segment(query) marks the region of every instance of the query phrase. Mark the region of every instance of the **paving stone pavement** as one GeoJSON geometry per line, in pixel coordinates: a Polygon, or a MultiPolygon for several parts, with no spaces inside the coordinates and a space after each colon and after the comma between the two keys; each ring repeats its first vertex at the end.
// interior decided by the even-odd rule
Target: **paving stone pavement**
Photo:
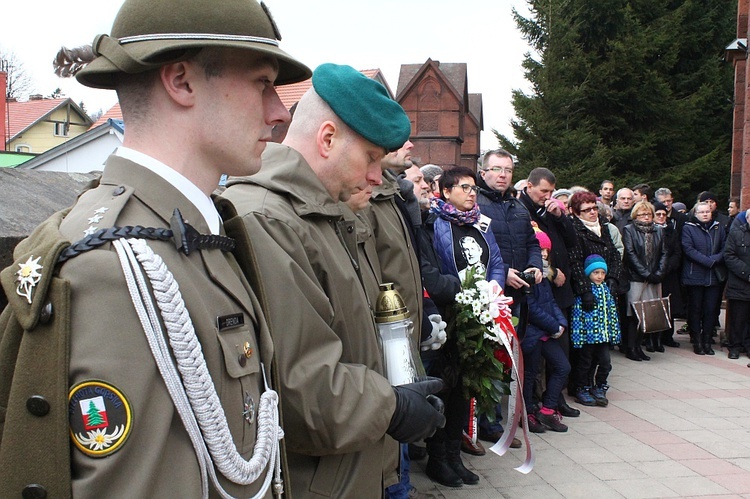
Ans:
{"type": "Polygon", "coordinates": [[[609,378],[609,407],[584,407],[566,397],[571,405],[581,410],[581,417],[564,419],[570,429],[565,433],[530,434],[530,440],[536,455],[535,468],[525,475],[513,470],[525,459],[525,449],[512,449],[502,457],[488,451],[487,456],[477,457],[462,453],[464,464],[481,476],[479,484],[453,489],[433,483],[423,472],[426,460],[412,462],[412,483],[422,492],[432,493],[439,498],[629,498],[634,499],[667,497],[750,498],[750,370],[747,356],[743,354],[739,360],[728,360],[726,350],[715,346],[716,356],[698,356],[693,353],[687,335],[675,334],[681,348],[667,348],[665,353],[653,353],[649,362],[632,362],[617,350],[612,351],[613,370],[609,378]]]}

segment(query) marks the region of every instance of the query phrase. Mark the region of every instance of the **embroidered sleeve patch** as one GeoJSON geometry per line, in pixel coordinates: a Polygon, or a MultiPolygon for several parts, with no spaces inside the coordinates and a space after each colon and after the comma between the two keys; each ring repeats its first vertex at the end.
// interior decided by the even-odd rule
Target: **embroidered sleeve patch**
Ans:
{"type": "Polygon", "coordinates": [[[105,457],[112,454],[121,448],[129,436],[132,426],[132,411],[129,402],[123,393],[114,386],[104,381],[88,380],[77,384],[70,389],[68,406],[70,430],[72,442],[80,451],[89,456],[97,458],[105,457]]]}

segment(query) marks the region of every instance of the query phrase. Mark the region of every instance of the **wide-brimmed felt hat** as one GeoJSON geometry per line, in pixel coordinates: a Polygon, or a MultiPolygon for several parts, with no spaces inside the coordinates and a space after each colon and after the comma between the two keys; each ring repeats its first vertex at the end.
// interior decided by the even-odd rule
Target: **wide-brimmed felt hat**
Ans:
{"type": "Polygon", "coordinates": [[[140,73],[168,64],[188,59],[204,47],[222,47],[252,50],[261,54],[275,57],[280,67],[276,86],[306,80],[312,75],[309,68],[279,48],[280,33],[265,5],[254,0],[215,0],[208,2],[201,0],[126,0],[116,16],[110,35],[98,35],[91,46],[97,57],[77,73],[76,78],[84,85],[95,88],[114,89],[119,75],[140,73]]]}

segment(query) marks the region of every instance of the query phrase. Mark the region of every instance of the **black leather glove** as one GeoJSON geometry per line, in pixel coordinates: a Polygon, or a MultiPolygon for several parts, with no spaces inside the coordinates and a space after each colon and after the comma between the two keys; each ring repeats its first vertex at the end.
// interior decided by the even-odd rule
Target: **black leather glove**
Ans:
{"type": "Polygon", "coordinates": [[[618,294],[618,287],[617,280],[614,278],[608,278],[604,280],[610,291],[613,295],[618,294]]]}
{"type": "Polygon", "coordinates": [[[592,292],[586,292],[581,295],[582,305],[582,309],[587,312],[593,311],[595,307],[595,298],[592,292]]]}
{"type": "Polygon", "coordinates": [[[442,401],[433,395],[443,389],[444,385],[441,379],[428,377],[426,380],[393,387],[396,398],[396,408],[392,417],[387,433],[397,441],[403,443],[410,443],[418,441],[433,435],[437,428],[442,428],[445,424],[445,417],[442,412],[443,406],[442,401]]]}
{"type": "Polygon", "coordinates": [[[661,277],[654,273],[652,273],[646,279],[648,283],[656,284],[661,282],[661,277]]]}

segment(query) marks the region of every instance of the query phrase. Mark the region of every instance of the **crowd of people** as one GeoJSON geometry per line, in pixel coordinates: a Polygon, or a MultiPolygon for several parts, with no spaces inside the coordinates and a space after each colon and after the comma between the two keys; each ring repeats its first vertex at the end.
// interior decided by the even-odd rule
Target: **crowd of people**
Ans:
{"type": "MultiPolygon", "coordinates": [[[[579,186],[558,190],[553,172],[545,168],[534,168],[525,179],[513,183],[514,165],[512,156],[502,149],[485,152],[474,176],[466,167],[441,168],[430,164],[404,177],[414,182],[423,212],[422,271],[426,294],[439,304],[444,318],[449,319],[453,296],[460,287],[462,271],[474,265],[487,273],[487,279],[504,279],[505,293],[513,298],[513,314],[520,319],[517,329],[525,362],[523,390],[528,417],[526,423],[530,432],[568,431],[562,417],[577,417],[580,412],[565,401],[564,387],[579,405],[606,407],[612,350],[617,350],[634,362],[651,361],[650,353],[665,353],[665,347],[681,347],[675,338],[674,319],[686,319],[686,326],[677,333],[686,333],[696,355],[714,355],[722,297],[727,297],[726,343],[729,359],[738,359],[741,352],[750,356],[747,326],[750,315],[750,227],[736,197],[729,200],[728,216],[718,210],[718,197],[707,191],[700,194],[689,211],[683,203],[675,202],[670,188],[651,189],[647,184],[616,190],[613,181],[603,180],[597,193],[579,186]],[[668,327],[658,332],[646,328],[634,305],[665,298],[668,327]],[[501,255],[504,274],[498,276],[497,252],[501,255]],[[486,215],[489,220],[484,225],[479,220],[486,215]]],[[[481,424],[477,439],[493,443],[503,434],[500,406],[491,427],[481,424]]],[[[428,442],[428,476],[443,485],[454,486],[459,480],[448,480],[433,461],[428,442]]],[[[484,446],[464,433],[462,451],[483,456],[484,446]]],[[[466,399],[450,415],[466,424],[466,399]]],[[[453,359],[450,330],[442,362],[453,359]]]]}
{"type": "Polygon", "coordinates": [[[409,482],[410,461],[427,458],[426,474],[449,488],[477,484],[481,478],[465,466],[460,453],[485,454],[482,441],[520,448],[523,443],[504,427],[503,407],[494,401],[474,425],[459,358],[453,308],[468,274],[498,283],[510,299],[523,359],[524,427],[532,432],[568,431],[563,419],[581,415],[564,394],[583,405],[606,407],[612,349],[618,347],[632,361],[649,361],[648,353],[679,346],[673,329],[645,332],[632,304],[669,295],[672,318],[685,316],[695,354],[711,356],[720,303],[726,290],[730,359],[750,350],[746,327],[750,313],[750,225],[736,198],[730,204],[730,218],[718,212],[716,195],[704,191],[690,212],[681,211],[667,188],[620,188],[604,180],[598,195],[581,187],[557,189],[553,171],[539,167],[514,185],[515,163],[510,153],[500,149],[485,152],[477,168],[415,164],[409,117],[381,84],[346,65],[324,64],[312,71],[279,47],[280,33],[267,8],[254,0],[219,0],[208,10],[201,1],[183,1],[179,17],[165,0],[125,0],[109,35],[98,35],[92,46],[61,50],[56,60],[58,74],[76,77],[85,86],[116,89],[126,125],[123,144],[109,158],[102,175],[71,207],[52,216],[15,248],[15,264],[0,275],[9,302],[0,319],[0,495],[31,497],[173,496],[192,497],[426,497],[409,482]],[[399,297],[386,295],[395,319],[409,331],[415,372],[398,383],[388,376],[381,304],[383,284],[391,282],[399,297]],[[311,78],[312,86],[298,103],[292,120],[274,87],[311,78]],[[223,174],[230,175],[224,189],[217,189],[223,174]]]}

